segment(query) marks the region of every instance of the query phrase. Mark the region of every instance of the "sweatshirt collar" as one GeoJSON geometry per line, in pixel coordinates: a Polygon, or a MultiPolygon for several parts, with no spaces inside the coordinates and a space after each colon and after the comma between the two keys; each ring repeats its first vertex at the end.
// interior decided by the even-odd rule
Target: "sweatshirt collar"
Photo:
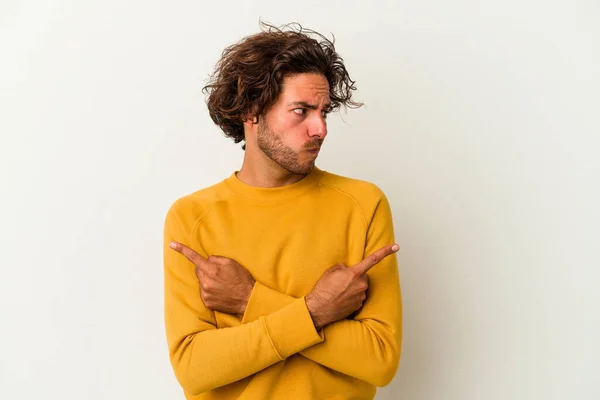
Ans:
{"type": "Polygon", "coordinates": [[[295,197],[318,184],[319,178],[322,173],[320,169],[315,166],[309,174],[297,182],[287,185],[279,187],[271,188],[258,187],[249,185],[241,181],[237,176],[238,171],[233,172],[231,176],[224,181],[230,190],[243,197],[248,199],[259,200],[270,202],[275,202],[295,197]]]}

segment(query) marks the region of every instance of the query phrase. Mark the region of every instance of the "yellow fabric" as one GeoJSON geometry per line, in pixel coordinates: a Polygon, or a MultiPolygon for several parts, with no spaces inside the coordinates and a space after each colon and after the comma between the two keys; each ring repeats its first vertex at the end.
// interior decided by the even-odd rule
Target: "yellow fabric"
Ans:
{"type": "Polygon", "coordinates": [[[165,324],[171,363],[187,399],[373,399],[377,386],[388,385],[397,370],[401,351],[402,316],[400,288],[396,255],[389,256],[368,272],[369,282],[368,297],[360,311],[351,317],[331,324],[317,333],[304,300],[325,270],[336,263],[355,264],[377,249],[395,242],[389,203],[380,189],[371,183],[338,176],[316,168],[313,172],[297,183],[279,188],[257,188],[242,183],[234,173],[222,182],[179,199],[170,208],[165,221],[164,244],[165,324]],[[193,264],[168,246],[172,239],[185,244],[203,256],[218,255],[233,258],[250,271],[256,281],[244,316],[235,316],[209,310],[202,303],[193,264]]]}

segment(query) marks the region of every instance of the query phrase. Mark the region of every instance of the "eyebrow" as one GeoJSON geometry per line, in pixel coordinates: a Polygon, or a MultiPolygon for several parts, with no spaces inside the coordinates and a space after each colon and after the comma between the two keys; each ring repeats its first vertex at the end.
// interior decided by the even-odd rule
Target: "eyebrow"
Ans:
{"type": "MultiPolygon", "coordinates": [[[[295,101],[288,104],[289,105],[297,105],[302,106],[306,108],[315,110],[319,108],[318,107],[317,105],[308,103],[304,101],[295,101]]],[[[331,103],[325,103],[323,107],[324,110],[330,110],[331,108],[331,103]]]]}

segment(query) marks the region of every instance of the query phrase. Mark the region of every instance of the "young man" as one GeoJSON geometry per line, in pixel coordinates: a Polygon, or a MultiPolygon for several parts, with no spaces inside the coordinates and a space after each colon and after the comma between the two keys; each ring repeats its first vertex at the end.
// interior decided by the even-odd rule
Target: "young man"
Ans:
{"type": "Polygon", "coordinates": [[[391,211],[385,195],[374,184],[335,175],[316,168],[315,160],[327,134],[326,115],[342,106],[360,106],[351,99],[354,84],[330,41],[312,31],[269,28],[226,49],[206,90],[211,118],[235,143],[245,141],[243,167],[221,182],[175,201],[167,214],[164,234],[165,316],[170,360],[187,399],[373,399],[377,387],[390,383],[397,369],[401,351],[401,298],[391,211]]]}

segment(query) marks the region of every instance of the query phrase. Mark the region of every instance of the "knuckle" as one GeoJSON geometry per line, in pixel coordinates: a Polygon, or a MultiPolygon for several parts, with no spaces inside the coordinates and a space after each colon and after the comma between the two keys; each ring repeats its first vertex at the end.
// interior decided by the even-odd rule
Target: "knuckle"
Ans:
{"type": "Polygon", "coordinates": [[[214,279],[214,278],[216,274],[214,268],[207,268],[207,269],[204,274],[207,278],[214,279]]]}
{"type": "Polygon", "coordinates": [[[336,266],[332,266],[334,267],[331,267],[325,271],[323,275],[330,275],[337,271],[339,268],[336,266]]]}

